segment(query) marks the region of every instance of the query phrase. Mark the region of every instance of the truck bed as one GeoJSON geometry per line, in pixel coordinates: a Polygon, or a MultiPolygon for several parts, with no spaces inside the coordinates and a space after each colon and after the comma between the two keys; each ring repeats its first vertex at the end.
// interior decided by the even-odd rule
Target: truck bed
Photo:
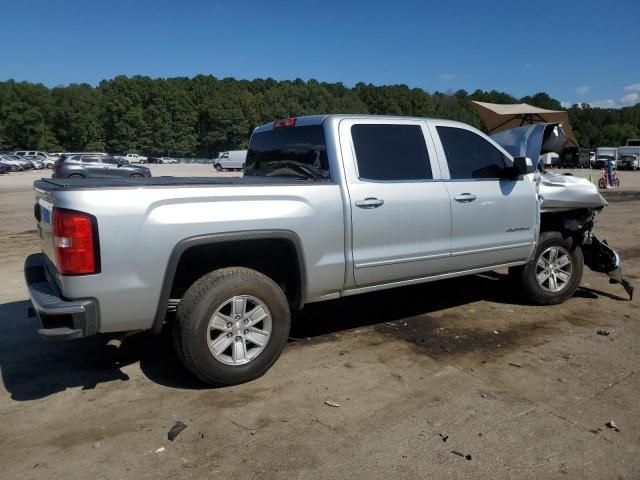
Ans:
{"type": "Polygon", "coordinates": [[[164,177],[140,178],[86,178],[82,179],[70,178],[44,178],[34,182],[34,187],[39,190],[50,191],[111,188],[165,187],[216,186],[229,186],[233,185],[246,186],[269,185],[293,185],[323,183],[330,183],[330,180],[316,179],[311,180],[293,177],[289,178],[283,177],[260,177],[256,176],[244,177],[182,177],[162,176],[164,177]]]}

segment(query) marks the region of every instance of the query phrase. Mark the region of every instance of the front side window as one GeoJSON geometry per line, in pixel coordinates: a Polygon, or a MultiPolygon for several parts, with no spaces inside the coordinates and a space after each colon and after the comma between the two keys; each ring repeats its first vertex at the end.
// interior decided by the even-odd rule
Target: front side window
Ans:
{"type": "Polygon", "coordinates": [[[99,163],[99,160],[97,156],[82,156],[81,159],[82,163],[99,163]]]}
{"type": "Polygon", "coordinates": [[[473,132],[463,129],[453,127],[437,126],[437,131],[443,147],[449,169],[451,179],[499,179],[506,165],[504,155],[493,145],[485,139],[473,132]]]}
{"type": "Polygon", "coordinates": [[[111,157],[106,157],[106,156],[101,158],[101,162],[105,164],[118,164],[118,162],[115,158],[111,157]]]}
{"type": "Polygon", "coordinates": [[[386,181],[413,180],[429,180],[433,178],[429,157],[422,129],[419,125],[367,124],[358,124],[351,127],[351,132],[358,166],[359,178],[367,180],[386,181]]]}

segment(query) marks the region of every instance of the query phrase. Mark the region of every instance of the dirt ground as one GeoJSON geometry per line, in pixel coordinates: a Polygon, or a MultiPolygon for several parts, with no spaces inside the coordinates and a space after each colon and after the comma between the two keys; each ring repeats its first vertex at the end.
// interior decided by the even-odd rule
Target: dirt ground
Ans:
{"type": "MultiPolygon", "coordinates": [[[[200,384],[180,365],[166,337],[141,334],[126,339],[118,350],[101,337],[63,343],[45,343],[36,335],[37,321],[26,318],[27,304],[21,266],[26,255],[38,250],[32,217],[33,194],[30,183],[43,172],[0,176],[0,479],[246,478],[397,478],[640,479],[640,382],[638,373],[640,328],[637,301],[629,302],[621,286],[609,285],[606,277],[586,270],[578,293],[563,305],[542,308],[524,305],[502,271],[312,305],[294,317],[291,341],[281,358],[262,379],[240,386],[213,390],[200,384]],[[188,426],[172,443],[167,432],[178,419],[188,426]],[[620,431],[605,426],[612,419],[620,431]]],[[[640,286],[640,196],[628,192],[640,192],[640,172],[622,172],[622,193],[610,195],[611,204],[599,218],[597,233],[620,251],[627,276],[640,286]]],[[[186,165],[153,166],[155,175],[213,175],[211,167],[186,165]]]]}

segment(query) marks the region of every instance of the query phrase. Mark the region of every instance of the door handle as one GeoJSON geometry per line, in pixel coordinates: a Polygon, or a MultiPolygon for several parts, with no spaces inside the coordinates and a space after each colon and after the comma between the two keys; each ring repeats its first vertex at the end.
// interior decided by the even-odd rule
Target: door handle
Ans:
{"type": "Polygon", "coordinates": [[[477,196],[473,194],[469,193],[462,193],[462,194],[454,196],[454,200],[461,203],[469,203],[477,199],[477,196]]]}
{"type": "Polygon", "coordinates": [[[371,209],[379,207],[383,205],[384,204],[384,200],[371,197],[368,197],[363,200],[359,200],[355,202],[356,206],[360,208],[367,209],[371,209]]]}

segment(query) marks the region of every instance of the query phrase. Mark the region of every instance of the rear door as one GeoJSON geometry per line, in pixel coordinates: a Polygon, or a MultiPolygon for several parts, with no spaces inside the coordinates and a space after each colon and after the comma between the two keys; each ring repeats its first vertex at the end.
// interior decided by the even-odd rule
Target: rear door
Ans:
{"type": "Polygon", "coordinates": [[[446,271],[450,247],[451,214],[449,196],[440,174],[433,145],[423,120],[345,119],[340,122],[340,142],[346,173],[352,222],[352,251],[354,263],[354,279],[358,286],[380,284],[429,276],[446,271]]]}
{"type": "Polygon", "coordinates": [[[457,270],[479,268],[526,260],[533,248],[538,222],[538,205],[536,191],[529,175],[516,180],[501,179],[505,167],[512,165],[512,159],[497,144],[471,127],[458,123],[430,120],[429,125],[436,144],[436,148],[451,200],[452,220],[451,251],[452,255],[451,266],[457,270]]]}

